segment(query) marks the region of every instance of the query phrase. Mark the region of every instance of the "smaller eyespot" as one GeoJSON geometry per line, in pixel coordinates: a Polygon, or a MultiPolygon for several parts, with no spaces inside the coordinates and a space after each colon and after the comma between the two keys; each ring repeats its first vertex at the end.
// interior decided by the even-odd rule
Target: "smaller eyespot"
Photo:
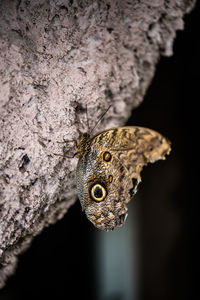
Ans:
{"type": "Polygon", "coordinates": [[[105,198],[107,194],[107,192],[104,186],[100,183],[97,183],[93,185],[90,191],[90,195],[93,200],[99,202],[103,201],[105,198]]]}
{"type": "Polygon", "coordinates": [[[111,153],[106,151],[105,153],[104,151],[102,155],[103,161],[108,162],[110,162],[112,158],[112,157],[111,153]]]}
{"type": "Polygon", "coordinates": [[[110,175],[108,177],[109,182],[111,183],[113,181],[113,177],[114,176],[110,175]]]}

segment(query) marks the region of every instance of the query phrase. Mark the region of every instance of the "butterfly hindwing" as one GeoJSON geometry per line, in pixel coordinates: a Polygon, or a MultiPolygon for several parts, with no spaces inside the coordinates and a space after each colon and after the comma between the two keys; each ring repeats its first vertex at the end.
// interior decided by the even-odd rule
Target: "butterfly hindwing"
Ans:
{"type": "Polygon", "coordinates": [[[125,219],[127,210],[126,203],[130,201],[130,194],[129,192],[132,188],[132,182],[127,170],[115,155],[111,152],[107,152],[103,149],[99,149],[92,145],[90,150],[85,157],[80,158],[77,168],[77,185],[79,198],[83,209],[85,212],[89,220],[97,227],[106,231],[112,230],[117,226],[122,225],[125,219]],[[108,153],[112,156],[109,162],[105,162],[103,159],[103,153],[108,153]],[[104,191],[105,193],[105,199],[101,200],[104,191]],[[102,193],[100,189],[104,189],[102,193]],[[120,185],[118,184],[120,179],[120,185]]]}

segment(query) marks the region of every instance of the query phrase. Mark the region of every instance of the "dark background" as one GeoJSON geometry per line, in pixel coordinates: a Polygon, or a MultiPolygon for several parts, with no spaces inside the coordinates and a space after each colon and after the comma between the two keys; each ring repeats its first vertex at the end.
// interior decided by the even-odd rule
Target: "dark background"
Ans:
{"type": "MultiPolygon", "coordinates": [[[[196,217],[194,205],[198,197],[197,189],[194,184],[197,174],[195,170],[198,159],[197,146],[199,133],[195,112],[199,112],[199,90],[200,86],[198,65],[200,52],[199,43],[200,6],[198,2],[195,10],[189,15],[185,17],[185,31],[178,31],[174,46],[174,55],[169,58],[162,57],[157,67],[155,76],[142,105],[134,111],[128,124],[144,126],[154,129],[162,133],[172,141],[172,152],[165,162],[160,162],[145,168],[142,174],[143,182],[138,192],[137,208],[139,212],[139,238],[140,260],[139,287],[140,297],[134,300],[157,299],[198,299],[195,272],[194,250],[192,246],[192,237],[199,237],[194,221],[196,217]]],[[[8,279],[6,287],[0,291],[0,300],[22,299],[44,297],[75,299],[81,298],[96,299],[96,288],[95,235],[96,231],[81,212],[80,204],[77,202],[69,211],[63,219],[56,224],[44,230],[40,236],[36,237],[31,246],[24,254],[20,256],[16,274],[8,279]]],[[[105,300],[125,300],[120,295],[105,300]]]]}

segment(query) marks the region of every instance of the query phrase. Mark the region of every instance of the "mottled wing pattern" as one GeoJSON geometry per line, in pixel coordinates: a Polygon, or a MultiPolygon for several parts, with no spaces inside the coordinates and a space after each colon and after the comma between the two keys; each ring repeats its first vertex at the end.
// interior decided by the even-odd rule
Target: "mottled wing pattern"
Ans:
{"type": "Polygon", "coordinates": [[[83,135],[79,143],[78,150],[80,157],[77,169],[77,186],[78,194],[82,207],[85,211],[88,218],[96,227],[107,231],[112,230],[117,226],[122,225],[125,221],[127,209],[126,204],[130,201],[131,197],[137,190],[137,186],[141,180],[140,173],[144,165],[149,162],[153,162],[159,159],[164,159],[166,154],[170,153],[170,143],[162,135],[155,131],[146,128],[138,127],[119,127],[102,132],[91,139],[88,134],[83,135]],[[95,201],[91,196],[95,185],[95,192],[98,198],[104,194],[103,201],[95,201]],[[100,186],[101,191],[98,190],[100,186]]]}
{"type": "Polygon", "coordinates": [[[170,142],[164,137],[159,133],[153,130],[146,128],[133,126],[125,127],[120,127],[108,130],[101,133],[97,135],[92,138],[92,143],[108,149],[112,151],[118,158],[122,164],[126,167],[134,181],[136,178],[139,184],[140,178],[140,173],[144,165],[150,162],[152,163],[160,159],[165,159],[165,155],[170,153],[170,142]]]}
{"type": "Polygon", "coordinates": [[[125,220],[127,210],[126,203],[130,201],[130,196],[129,192],[132,188],[132,182],[126,167],[123,166],[117,157],[115,157],[111,151],[112,159],[109,163],[102,162],[102,154],[103,149],[98,147],[94,144],[91,144],[91,150],[85,156],[80,159],[77,168],[77,185],[78,193],[82,208],[85,212],[89,220],[98,228],[106,231],[113,230],[115,227],[123,224],[125,220]],[[104,184],[107,192],[106,198],[101,202],[95,202],[91,197],[90,193],[91,187],[95,183],[99,183],[104,184]]]}

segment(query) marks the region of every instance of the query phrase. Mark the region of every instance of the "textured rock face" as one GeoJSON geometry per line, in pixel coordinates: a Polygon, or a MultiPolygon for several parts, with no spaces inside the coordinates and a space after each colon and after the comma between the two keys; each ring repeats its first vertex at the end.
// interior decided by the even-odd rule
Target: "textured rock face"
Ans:
{"type": "Polygon", "coordinates": [[[107,128],[124,124],[130,115],[132,109],[140,104],[154,74],[156,63],[161,55],[172,56],[172,46],[176,31],[183,28],[183,17],[194,5],[194,0],[114,1],[61,1],[0,1],[0,79],[0,223],[0,285],[3,285],[7,276],[13,273],[16,263],[16,255],[27,248],[32,238],[46,226],[62,217],[76,198],[75,180],[74,171],[77,160],[62,157],[70,144],[63,141],[79,138],[80,132],[87,131],[86,107],[90,127],[94,126],[102,112],[110,105],[112,106],[98,127],[98,131],[107,128]],[[61,154],[60,158],[54,153],[61,154]]]}

